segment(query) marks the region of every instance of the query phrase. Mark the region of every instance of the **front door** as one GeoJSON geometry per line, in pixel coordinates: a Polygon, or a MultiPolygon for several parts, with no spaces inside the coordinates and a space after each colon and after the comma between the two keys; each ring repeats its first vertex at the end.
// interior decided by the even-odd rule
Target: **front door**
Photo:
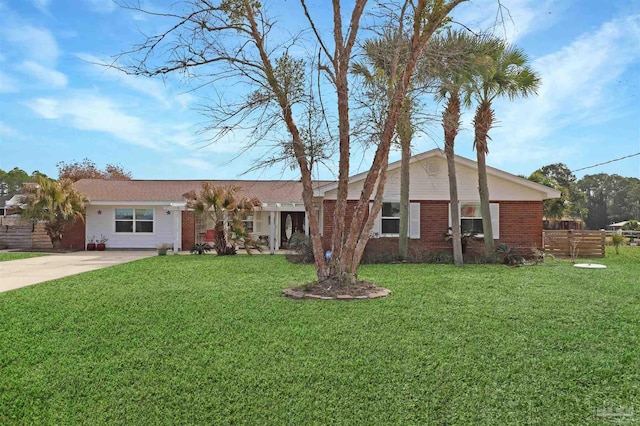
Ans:
{"type": "Polygon", "coordinates": [[[286,249],[290,240],[292,235],[297,232],[304,233],[304,212],[281,212],[281,222],[280,226],[281,232],[281,248],[286,249]]]}

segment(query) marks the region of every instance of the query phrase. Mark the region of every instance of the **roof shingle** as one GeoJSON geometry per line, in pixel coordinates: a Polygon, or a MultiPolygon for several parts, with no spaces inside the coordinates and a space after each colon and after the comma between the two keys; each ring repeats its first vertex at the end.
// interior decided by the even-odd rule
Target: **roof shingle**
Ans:
{"type": "MultiPolygon", "coordinates": [[[[192,190],[199,191],[202,187],[202,183],[208,182],[215,186],[228,186],[233,185],[241,188],[240,195],[244,197],[257,197],[262,203],[283,202],[302,202],[302,183],[298,181],[268,181],[246,180],[120,180],[82,179],[74,183],[75,187],[92,201],[134,202],[139,201],[147,202],[154,201],[179,202],[184,201],[183,194],[192,190]]],[[[325,185],[332,181],[314,181],[314,187],[325,185]]]]}

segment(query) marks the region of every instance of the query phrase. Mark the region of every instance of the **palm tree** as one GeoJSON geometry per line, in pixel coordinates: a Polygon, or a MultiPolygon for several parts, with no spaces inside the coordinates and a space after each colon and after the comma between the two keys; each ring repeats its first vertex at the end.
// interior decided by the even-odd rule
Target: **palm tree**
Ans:
{"type": "Polygon", "coordinates": [[[87,198],[74,188],[72,180],[64,179],[59,181],[51,180],[43,176],[37,176],[35,184],[26,184],[24,188],[26,194],[24,199],[25,207],[21,214],[25,218],[43,221],[45,225],[45,229],[51,240],[54,249],[59,250],[66,228],[78,219],[84,220],[85,205],[87,198]]]}
{"type": "Polygon", "coordinates": [[[486,169],[486,156],[488,152],[488,134],[495,121],[494,111],[491,103],[497,98],[505,96],[511,100],[521,97],[525,97],[537,92],[540,82],[539,77],[531,67],[527,65],[528,57],[522,50],[510,45],[503,41],[496,40],[496,48],[486,54],[479,62],[479,72],[474,74],[472,81],[466,85],[465,103],[469,106],[474,99],[477,103],[476,113],[473,121],[475,134],[473,146],[477,154],[478,180],[485,247],[488,255],[494,253],[495,249],[493,237],[489,199],[489,193],[486,169]]]}
{"type": "Polygon", "coordinates": [[[477,58],[483,57],[496,48],[496,39],[492,37],[473,35],[467,32],[449,31],[444,35],[432,40],[426,52],[423,63],[422,72],[428,75],[437,82],[436,100],[445,101],[445,107],[442,113],[442,124],[444,132],[444,149],[447,160],[450,198],[450,213],[452,225],[451,234],[453,245],[454,264],[459,265],[463,264],[462,242],[460,224],[460,218],[454,148],[455,142],[461,123],[461,92],[464,86],[469,84],[472,80],[474,75],[480,72],[477,58]]]}
{"type": "MultiPolygon", "coordinates": [[[[382,108],[386,107],[391,100],[395,83],[409,50],[409,42],[394,30],[385,32],[380,38],[365,41],[363,48],[368,63],[358,62],[352,66],[352,72],[363,78],[366,85],[374,92],[373,96],[380,98],[380,91],[382,94],[382,108]]],[[[400,260],[406,260],[408,255],[409,201],[409,197],[411,145],[414,129],[412,118],[413,100],[409,89],[399,112],[396,127],[396,133],[401,150],[400,185],[400,211],[398,256],[400,260]]],[[[380,111],[375,111],[380,115],[380,111]]]]}
{"type": "Polygon", "coordinates": [[[236,253],[236,244],[243,244],[249,255],[254,248],[260,251],[261,247],[257,243],[249,234],[244,225],[243,220],[247,214],[253,212],[256,207],[262,204],[257,198],[245,198],[239,197],[240,187],[234,186],[214,186],[206,181],[199,192],[191,191],[183,195],[186,200],[187,207],[194,210],[195,214],[211,218],[214,223],[214,238],[213,247],[218,255],[231,255],[236,253]]]}

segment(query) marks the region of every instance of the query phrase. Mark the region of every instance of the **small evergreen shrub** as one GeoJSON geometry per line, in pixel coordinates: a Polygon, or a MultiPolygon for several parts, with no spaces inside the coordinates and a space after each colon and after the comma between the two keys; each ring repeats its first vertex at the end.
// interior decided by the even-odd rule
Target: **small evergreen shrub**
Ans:
{"type": "Polygon", "coordinates": [[[300,232],[295,232],[290,238],[287,250],[285,256],[288,261],[292,263],[314,263],[313,246],[310,236],[300,232]]]}

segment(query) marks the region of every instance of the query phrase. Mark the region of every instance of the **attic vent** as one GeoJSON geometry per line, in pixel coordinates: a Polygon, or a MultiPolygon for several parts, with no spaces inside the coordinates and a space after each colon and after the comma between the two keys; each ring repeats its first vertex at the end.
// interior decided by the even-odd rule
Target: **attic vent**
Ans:
{"type": "Polygon", "coordinates": [[[435,176],[439,174],[441,171],[441,163],[439,159],[435,158],[432,158],[425,161],[425,170],[427,174],[431,176],[435,176]]]}

